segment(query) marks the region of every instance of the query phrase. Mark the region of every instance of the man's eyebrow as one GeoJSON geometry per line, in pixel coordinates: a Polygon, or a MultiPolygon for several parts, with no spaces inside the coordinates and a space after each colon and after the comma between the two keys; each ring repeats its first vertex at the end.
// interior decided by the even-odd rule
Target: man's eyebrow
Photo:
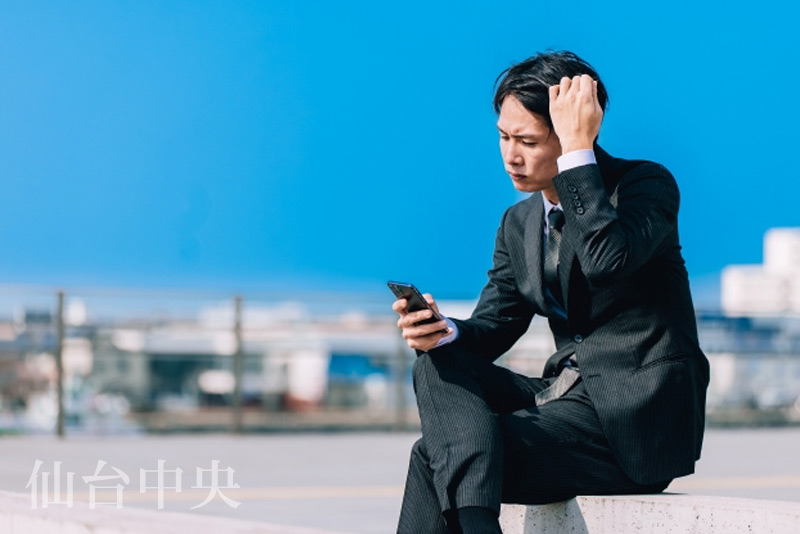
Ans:
{"type": "Polygon", "coordinates": [[[499,132],[505,135],[509,135],[509,136],[517,139],[526,138],[536,138],[537,136],[536,134],[530,133],[523,133],[511,135],[506,132],[498,125],[496,125],[497,128],[499,132]]]}

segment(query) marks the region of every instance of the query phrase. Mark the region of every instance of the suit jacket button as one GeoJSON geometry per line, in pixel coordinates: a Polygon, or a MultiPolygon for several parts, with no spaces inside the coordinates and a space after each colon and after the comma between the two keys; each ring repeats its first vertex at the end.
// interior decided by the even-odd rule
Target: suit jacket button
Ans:
{"type": "Polygon", "coordinates": [[[576,211],[579,215],[582,215],[585,211],[586,210],[582,207],[578,207],[577,206],[576,211]]]}
{"type": "Polygon", "coordinates": [[[582,202],[581,201],[576,199],[577,200],[573,200],[573,205],[577,207],[581,207],[582,206],[582,202]]]}
{"type": "Polygon", "coordinates": [[[578,334],[574,336],[574,341],[577,343],[582,343],[583,339],[584,339],[582,335],[578,334]]]}
{"type": "Polygon", "coordinates": [[[570,185],[566,188],[572,193],[574,193],[578,190],[577,189],[574,185],[570,185]]]}
{"type": "Polygon", "coordinates": [[[571,195],[570,195],[572,199],[578,199],[579,197],[580,196],[576,193],[571,193],[571,195]]]}

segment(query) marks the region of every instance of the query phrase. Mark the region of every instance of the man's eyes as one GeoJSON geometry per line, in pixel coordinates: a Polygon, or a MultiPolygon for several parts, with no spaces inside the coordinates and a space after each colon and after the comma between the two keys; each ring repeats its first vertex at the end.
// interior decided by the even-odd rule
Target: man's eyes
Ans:
{"type": "MultiPolygon", "coordinates": [[[[521,139],[520,138],[520,143],[524,145],[525,146],[533,146],[537,145],[537,142],[533,141],[529,141],[521,139]]],[[[507,141],[511,138],[507,135],[505,135],[501,134],[500,136],[501,140],[506,141],[507,141]]]]}
{"type": "MultiPolygon", "coordinates": [[[[519,142],[526,146],[536,146],[536,141],[527,141],[523,139],[520,139],[519,142]]],[[[500,139],[504,140],[502,141],[507,141],[512,138],[506,135],[500,134],[500,139]]]]}

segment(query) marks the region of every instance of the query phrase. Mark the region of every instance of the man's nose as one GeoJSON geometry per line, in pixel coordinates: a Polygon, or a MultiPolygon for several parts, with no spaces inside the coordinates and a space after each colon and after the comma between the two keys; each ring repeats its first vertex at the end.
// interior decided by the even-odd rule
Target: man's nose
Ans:
{"type": "Polygon", "coordinates": [[[508,165],[517,165],[522,163],[522,159],[518,149],[517,143],[511,140],[507,142],[503,148],[503,156],[504,162],[508,165]]]}

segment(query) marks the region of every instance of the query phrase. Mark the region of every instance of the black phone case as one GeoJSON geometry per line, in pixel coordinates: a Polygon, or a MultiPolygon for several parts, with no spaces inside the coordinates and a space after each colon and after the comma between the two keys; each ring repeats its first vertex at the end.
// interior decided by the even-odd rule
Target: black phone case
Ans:
{"type": "Polygon", "coordinates": [[[441,318],[431,307],[416,287],[412,284],[401,282],[388,281],[387,285],[397,298],[405,298],[408,302],[407,310],[410,312],[418,311],[426,309],[430,309],[433,313],[432,317],[419,322],[416,324],[427,324],[441,321],[441,318]]]}

